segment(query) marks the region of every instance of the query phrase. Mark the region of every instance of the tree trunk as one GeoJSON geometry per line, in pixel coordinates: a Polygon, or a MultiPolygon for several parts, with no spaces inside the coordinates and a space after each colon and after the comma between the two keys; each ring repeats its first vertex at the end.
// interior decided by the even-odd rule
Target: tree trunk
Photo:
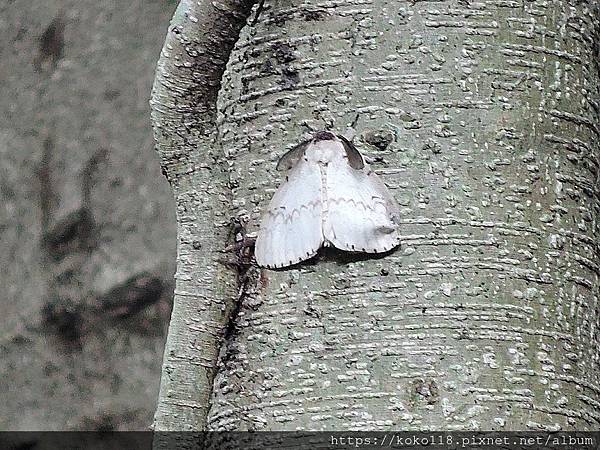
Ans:
{"type": "MultiPolygon", "coordinates": [[[[220,430],[346,429],[545,430],[597,429],[600,422],[599,279],[598,223],[599,91],[599,8],[579,1],[405,1],[376,0],[320,3],[312,0],[301,4],[270,0],[256,10],[232,52],[218,98],[220,144],[229,177],[220,198],[227,198],[231,215],[253,232],[280,179],[274,168],[278,156],[319,129],[356,132],[356,146],[367,155],[402,207],[402,248],[378,258],[330,251],[294,268],[278,271],[251,269],[220,351],[206,428],[220,430]]],[[[179,273],[207,274],[206,261],[190,259],[180,240],[179,273]]],[[[178,350],[206,337],[206,329],[189,327],[178,335],[178,350]]],[[[194,287],[187,295],[232,294],[232,289],[194,287]]],[[[213,203],[201,185],[186,184],[186,193],[213,203]]],[[[187,324],[203,320],[202,308],[185,309],[187,324]]],[[[194,235],[186,215],[179,214],[180,235],[194,235]]],[[[207,162],[205,151],[194,153],[195,165],[207,162]]],[[[209,301],[233,302],[235,297],[213,297],[209,301]]],[[[227,246],[224,240],[211,243],[213,249],[227,246]]],[[[206,406],[203,394],[188,393],[206,406]]]]}
{"type": "Polygon", "coordinates": [[[178,240],[178,267],[176,275],[175,297],[164,357],[159,399],[154,422],[154,430],[202,430],[206,421],[219,344],[225,333],[231,312],[235,308],[236,275],[224,261],[223,250],[231,232],[231,206],[223,155],[220,145],[216,141],[216,97],[227,58],[252,5],[252,1],[225,0],[221,2],[182,0],[173,17],[158,65],[152,96],[152,116],[156,142],[164,173],[171,183],[177,206],[178,240]]]}

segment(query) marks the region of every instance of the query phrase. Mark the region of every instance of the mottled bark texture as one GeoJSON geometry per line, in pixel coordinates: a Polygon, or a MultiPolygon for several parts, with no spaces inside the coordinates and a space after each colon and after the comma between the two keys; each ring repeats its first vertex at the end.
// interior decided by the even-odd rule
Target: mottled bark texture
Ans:
{"type": "Polygon", "coordinates": [[[380,174],[402,206],[402,248],[387,257],[370,259],[330,254],[292,270],[263,272],[261,290],[243,303],[217,375],[208,426],[219,429],[597,429],[600,423],[598,196],[599,120],[599,7],[580,1],[419,1],[359,0],[291,2],[267,1],[255,25],[244,29],[230,62],[219,100],[221,142],[229,162],[234,214],[247,214],[250,230],[258,227],[259,217],[277,184],[276,158],[314,130],[355,128],[357,147],[374,159],[373,168],[380,174]]]}
{"type": "Polygon", "coordinates": [[[216,361],[238,293],[237,272],[223,251],[235,230],[233,225],[225,159],[221,147],[216,141],[216,101],[223,72],[231,50],[250,11],[253,1],[194,1],[182,0],[172,20],[158,64],[151,102],[155,137],[164,173],[171,183],[177,206],[178,238],[177,242],[178,256],[174,306],[165,350],[159,399],[154,422],[154,430],[198,430],[205,426],[216,361]]]}
{"type": "Polygon", "coordinates": [[[0,155],[0,330],[0,430],[147,429],[151,423],[158,391],[175,256],[175,216],[168,184],[161,176],[150,128],[148,98],[164,29],[175,6],[165,1],[19,0],[0,2],[0,155]]]}
{"type": "MultiPolygon", "coordinates": [[[[219,96],[219,140],[228,163],[230,191],[217,193],[232,204],[231,214],[257,230],[260,216],[277,185],[276,158],[318,129],[355,130],[357,147],[367,155],[402,207],[402,247],[392,254],[370,258],[329,251],[312,261],[289,270],[263,271],[253,289],[246,289],[219,358],[208,420],[209,429],[406,429],[593,430],[600,425],[599,279],[598,219],[599,95],[598,44],[600,11],[589,2],[558,0],[419,1],[359,0],[293,2],[267,0],[259,17],[244,28],[232,54],[219,96]]],[[[180,248],[178,278],[180,303],[196,296],[203,301],[183,309],[186,335],[178,334],[180,358],[186,362],[213,331],[197,324],[207,320],[201,305],[233,290],[230,285],[206,287],[206,275],[214,280],[215,266],[202,259],[227,243],[209,241],[206,249],[195,253],[189,240],[219,223],[198,215],[220,205],[201,178],[199,185],[185,184],[179,204],[180,248]]],[[[190,158],[205,171],[215,170],[213,154],[203,149],[190,158]]],[[[204,390],[187,400],[198,408],[204,407],[204,390]]],[[[178,373],[181,384],[198,374],[178,373]]],[[[168,367],[164,375],[172,384],[173,370],[168,367]]],[[[205,371],[206,357],[195,360],[205,371]]]]}

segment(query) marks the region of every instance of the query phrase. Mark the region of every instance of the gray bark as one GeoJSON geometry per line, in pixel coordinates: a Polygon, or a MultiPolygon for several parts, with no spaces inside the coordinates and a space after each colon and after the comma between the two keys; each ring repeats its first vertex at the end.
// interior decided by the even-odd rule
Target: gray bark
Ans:
{"type": "MultiPolygon", "coordinates": [[[[318,129],[355,130],[357,147],[374,160],[373,166],[402,205],[402,246],[397,252],[376,258],[325,251],[312,262],[288,270],[252,272],[252,284],[244,289],[233,323],[221,349],[206,428],[220,430],[326,429],[567,430],[597,429],[600,422],[599,280],[598,224],[599,86],[598,50],[600,10],[582,1],[418,1],[366,0],[294,3],[278,0],[265,2],[261,15],[244,28],[231,56],[218,98],[220,144],[229,169],[221,197],[229,199],[230,215],[246,222],[250,231],[257,230],[260,216],[279,181],[275,168],[276,159],[292,146],[318,129]]],[[[192,280],[213,267],[185,252],[181,241],[178,264],[192,280]]],[[[194,342],[206,339],[206,329],[189,327],[178,335],[177,350],[187,355],[194,342]]],[[[186,184],[187,192],[212,203],[203,186],[186,184]]],[[[184,309],[188,325],[202,320],[202,309],[184,309]]],[[[192,228],[190,214],[179,216],[180,236],[192,228]]],[[[205,401],[205,384],[199,394],[190,393],[190,401],[205,401]]],[[[212,287],[212,291],[231,296],[232,289],[212,287]]],[[[206,296],[206,288],[197,284],[193,294],[206,296]]],[[[196,165],[208,160],[200,151],[196,165]]],[[[216,349],[205,350],[213,361],[216,349]]],[[[225,239],[210,248],[224,248],[225,239]]],[[[207,300],[227,303],[227,297],[207,300]]]]}
{"type": "Polygon", "coordinates": [[[151,423],[159,386],[160,364],[169,312],[175,254],[175,219],[168,184],[161,176],[148,118],[148,99],[163,30],[174,7],[165,2],[130,1],[126,2],[16,0],[0,5],[0,92],[0,278],[1,294],[0,335],[0,430],[147,429],[151,423]]]}
{"type": "Polygon", "coordinates": [[[250,10],[253,1],[194,1],[182,0],[173,18],[158,65],[152,96],[152,116],[156,142],[164,173],[171,183],[177,206],[178,240],[178,267],[176,275],[175,299],[164,356],[160,391],[154,424],[154,430],[195,430],[204,428],[220,342],[224,336],[237,292],[236,275],[223,261],[225,244],[231,232],[230,198],[227,193],[227,175],[222,151],[216,140],[216,100],[220,81],[229,53],[250,10]]]}

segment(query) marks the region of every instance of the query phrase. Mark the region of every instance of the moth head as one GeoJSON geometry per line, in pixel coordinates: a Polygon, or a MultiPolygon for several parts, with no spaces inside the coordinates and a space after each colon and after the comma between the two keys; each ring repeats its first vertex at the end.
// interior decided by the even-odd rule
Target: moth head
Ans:
{"type": "Polygon", "coordinates": [[[346,154],[350,166],[355,169],[359,170],[364,168],[364,159],[360,153],[352,143],[342,135],[336,135],[328,131],[319,131],[314,136],[311,143],[315,143],[323,141],[333,141],[341,144],[346,154]]]}
{"type": "Polygon", "coordinates": [[[357,170],[363,169],[365,165],[363,157],[353,144],[342,135],[336,135],[328,131],[318,131],[311,140],[303,142],[291,149],[281,157],[276,167],[277,171],[287,171],[296,165],[299,159],[303,157],[306,150],[309,146],[324,141],[330,142],[334,145],[341,145],[346,154],[348,160],[348,164],[353,168],[357,170]]]}
{"type": "Polygon", "coordinates": [[[315,143],[320,141],[335,140],[336,140],[336,136],[332,133],[327,131],[318,131],[314,136],[312,141],[315,143]]]}

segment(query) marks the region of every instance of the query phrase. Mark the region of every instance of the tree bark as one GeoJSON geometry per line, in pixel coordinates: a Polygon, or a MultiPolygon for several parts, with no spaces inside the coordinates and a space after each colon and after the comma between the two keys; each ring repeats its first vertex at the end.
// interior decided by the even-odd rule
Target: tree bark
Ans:
{"type": "Polygon", "coordinates": [[[250,11],[253,1],[183,1],[179,5],[172,20],[158,65],[152,96],[152,120],[163,172],[171,184],[177,205],[178,239],[177,244],[178,264],[174,303],[164,357],[160,391],[154,424],[154,430],[197,430],[205,427],[217,356],[235,301],[237,290],[236,274],[225,262],[224,249],[232,231],[231,204],[227,186],[226,162],[220,146],[216,141],[216,100],[223,71],[231,49],[250,11]]]}
{"type": "MultiPolygon", "coordinates": [[[[427,430],[593,430],[600,424],[599,277],[598,225],[599,89],[598,45],[600,13],[597,6],[577,1],[417,1],[367,0],[293,4],[282,0],[265,2],[259,17],[244,28],[232,53],[218,98],[219,141],[228,164],[228,214],[246,222],[253,232],[279,181],[274,164],[285,151],[320,128],[341,132],[350,126],[356,133],[357,148],[373,159],[373,166],[402,205],[402,248],[380,258],[326,251],[312,261],[287,270],[252,272],[253,284],[244,290],[219,358],[207,426],[214,430],[377,429],[427,430]]],[[[180,243],[179,271],[210,274],[211,264],[191,258],[180,243]]],[[[231,279],[225,290],[190,284],[184,292],[215,303],[214,292],[232,294],[231,279]]],[[[215,334],[187,327],[178,336],[178,350],[215,334]]],[[[189,392],[199,409],[206,406],[206,385],[199,395],[189,392]]],[[[188,324],[205,319],[197,305],[187,318],[188,324]]],[[[186,186],[204,199],[204,184],[186,186]]],[[[180,229],[190,229],[188,216],[180,214],[180,229]]],[[[207,160],[202,151],[193,157],[207,160]]]]}

